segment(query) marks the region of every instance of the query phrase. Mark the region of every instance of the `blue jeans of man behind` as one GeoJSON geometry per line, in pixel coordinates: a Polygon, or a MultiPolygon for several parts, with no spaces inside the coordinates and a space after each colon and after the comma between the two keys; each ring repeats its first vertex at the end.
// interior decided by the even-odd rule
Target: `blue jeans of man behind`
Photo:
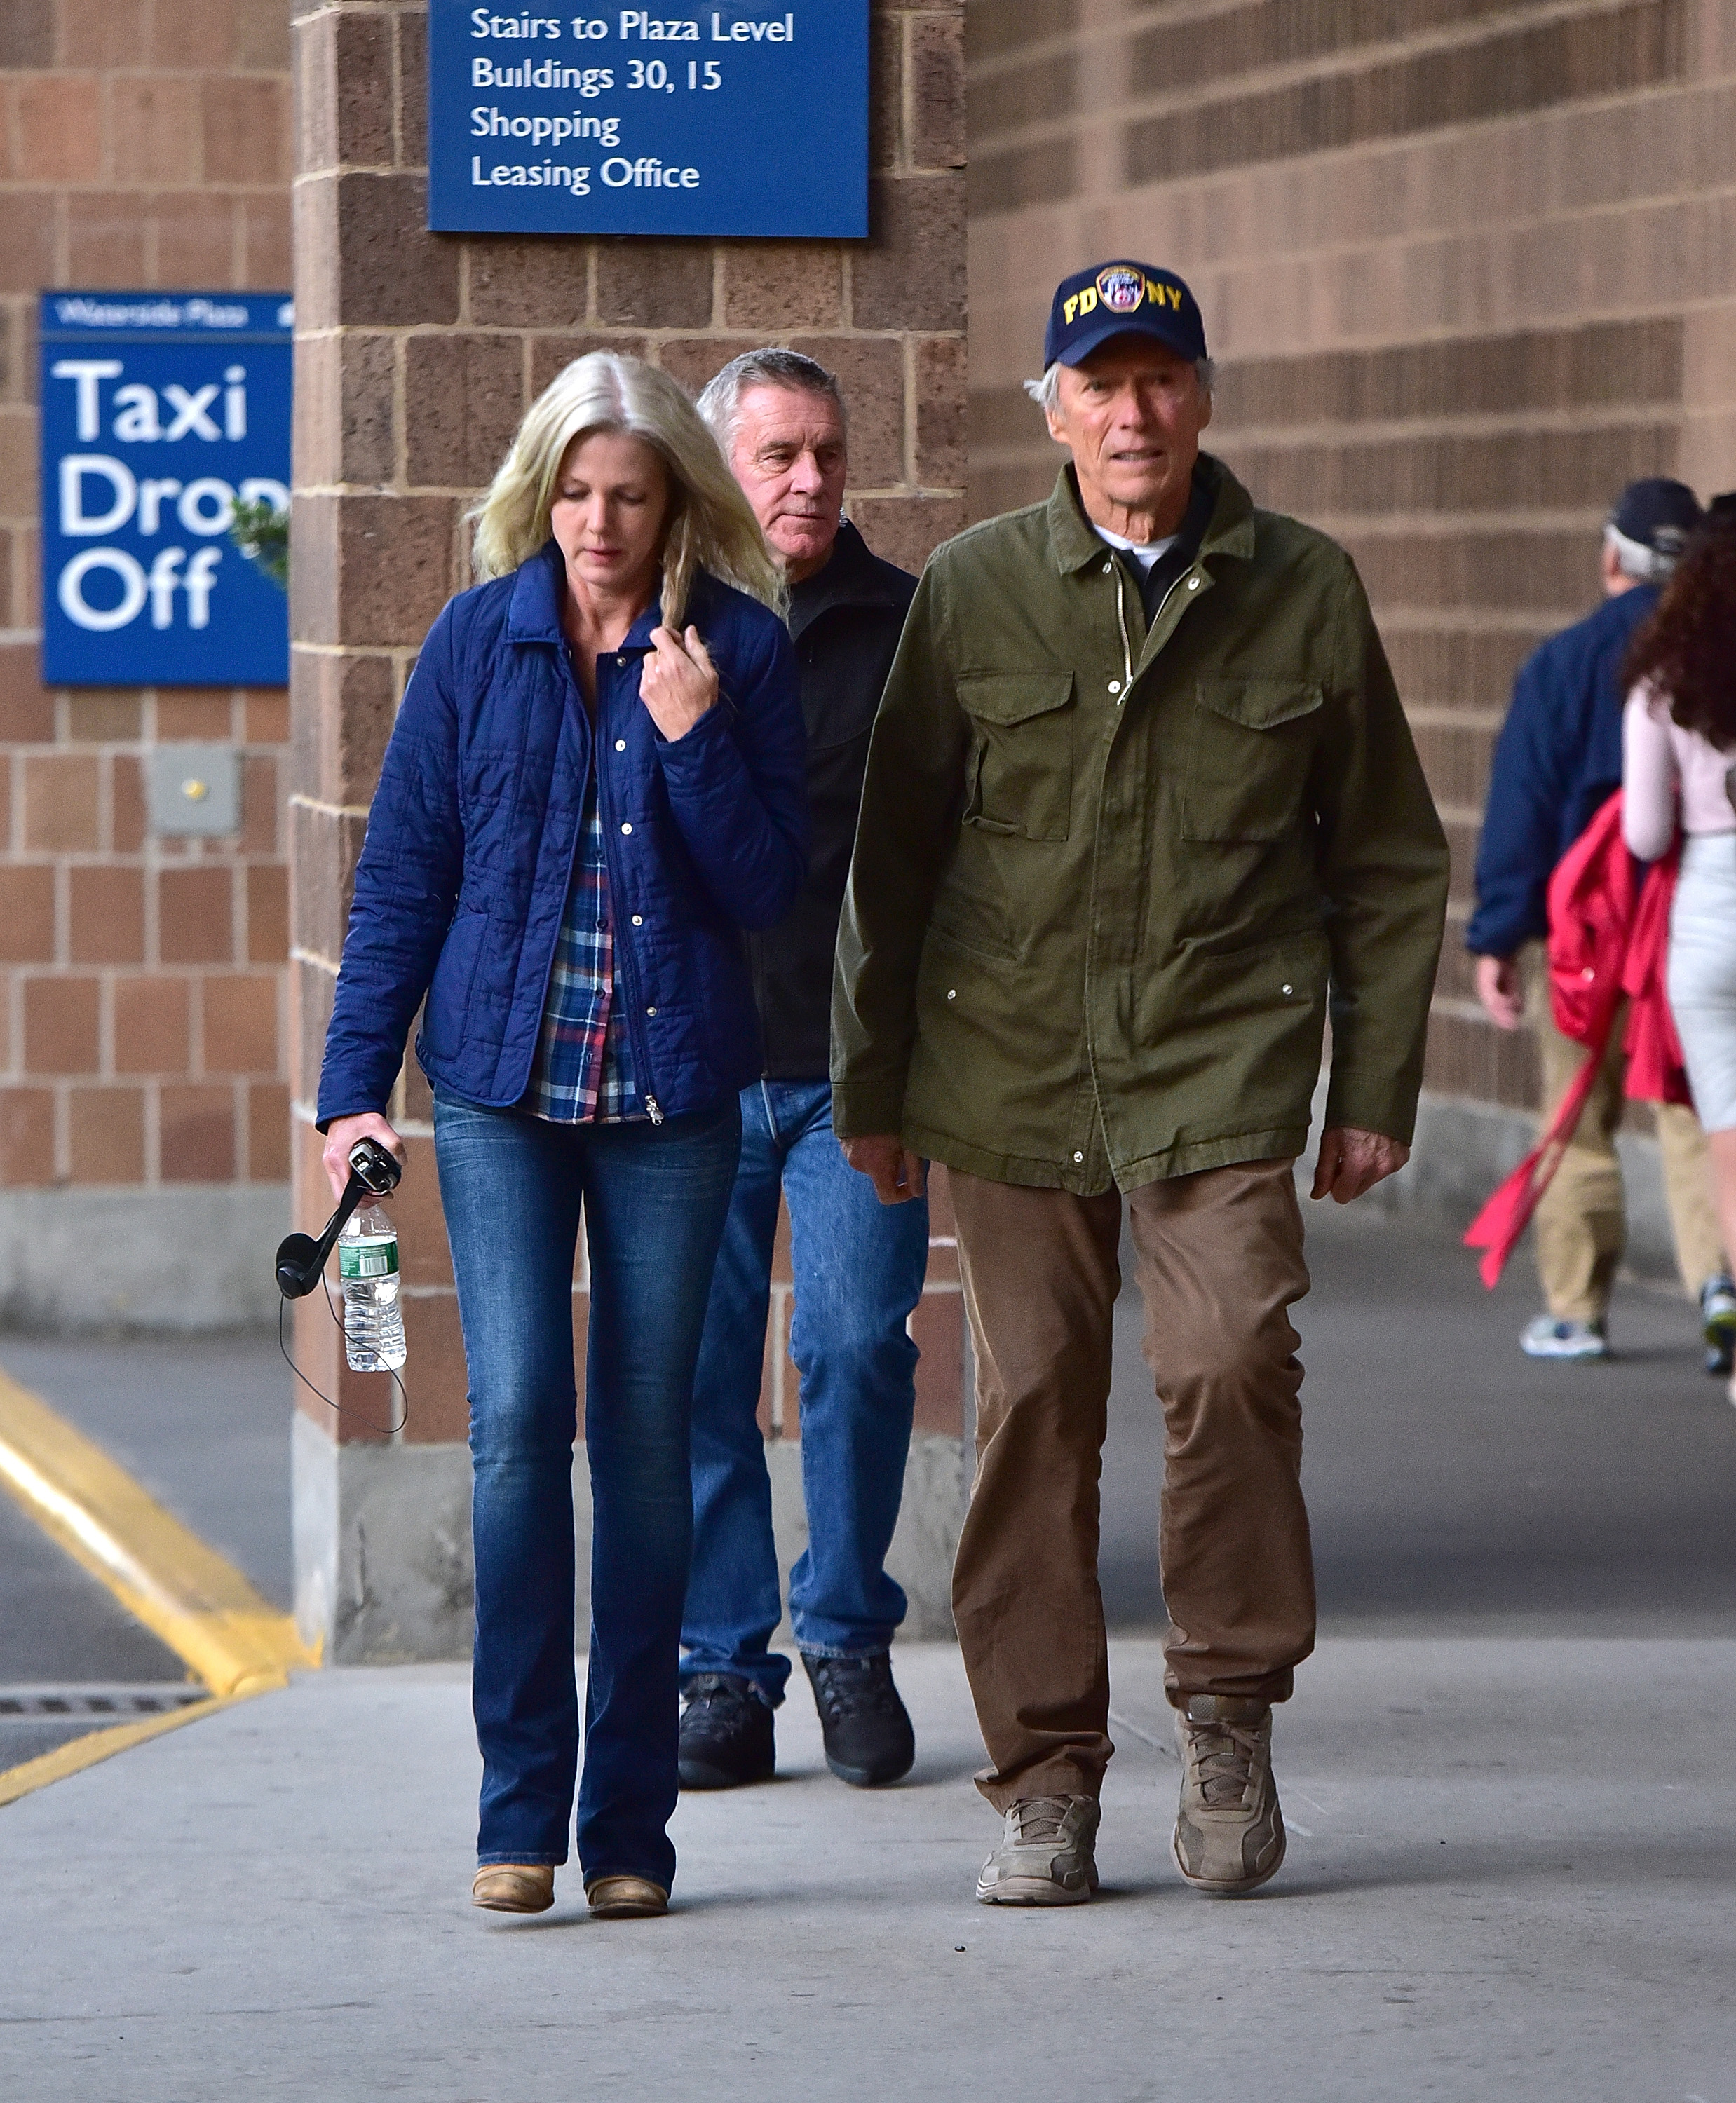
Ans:
{"type": "Polygon", "coordinates": [[[768,1647],[782,1612],[764,1443],[757,1421],[781,1188],[790,1207],[795,1302],[791,1354],[800,1375],[800,1454],[810,1541],[790,1575],[790,1603],[796,1646],[811,1656],[849,1656],[884,1652],[907,1608],[903,1590],[883,1569],[898,1514],[912,1422],[917,1349],[906,1324],[921,1294],[928,1252],[926,1202],[883,1207],[867,1178],[848,1167],[833,1130],[829,1085],[765,1081],[743,1091],[741,1157],[710,1296],[695,1384],[692,1435],[693,1555],[683,1628],[683,1680],[707,1671],[741,1674],[774,1707],[781,1699],[790,1664],[768,1647]]]}
{"type": "Polygon", "coordinates": [[[570,1475],[576,1422],[572,1280],[582,1201],[591,1273],[585,1433],[594,1507],[585,1754],[577,1818],[578,1856],[586,1878],[625,1872],[670,1887],[676,1859],[665,1829],[678,1799],[678,1643],[691,1541],[689,1421],[694,1366],[738,1152],[737,1105],[651,1123],[560,1125],[435,1094],[436,1154],[464,1336],[470,1387],[477,1612],[472,1700],[483,1766],[478,1852],[480,1863],[557,1864],[566,1861],[580,1739],[574,1662],[574,1537],[570,1475]]]}

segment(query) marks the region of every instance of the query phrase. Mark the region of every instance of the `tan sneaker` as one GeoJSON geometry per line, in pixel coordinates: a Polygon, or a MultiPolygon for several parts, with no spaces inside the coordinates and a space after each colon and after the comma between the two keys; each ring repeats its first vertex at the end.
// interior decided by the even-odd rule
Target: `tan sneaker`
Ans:
{"type": "Polygon", "coordinates": [[[1005,1812],[1004,1838],[986,1860],[977,1879],[977,1899],[985,1904],[1060,1905],[1088,1901],[1099,1886],[1094,1861],[1094,1842],[1101,1816],[1095,1798],[1071,1795],[1019,1799],[1005,1812]]]}
{"type": "Polygon", "coordinates": [[[1285,1830],[1271,1764],[1271,1718],[1269,1705],[1256,1701],[1195,1695],[1177,1714],[1175,1731],[1182,1771],[1180,1805],[1173,1840],[1173,1856],[1185,1881],[1196,1890],[1222,1896],[1244,1896],[1266,1883],[1280,1867],[1285,1852],[1285,1830]]]}
{"type": "Polygon", "coordinates": [[[473,1882],[473,1905],[487,1910],[518,1914],[535,1914],[548,1910],[554,1903],[554,1869],[548,1865],[484,1865],[477,1870],[473,1882]]]}

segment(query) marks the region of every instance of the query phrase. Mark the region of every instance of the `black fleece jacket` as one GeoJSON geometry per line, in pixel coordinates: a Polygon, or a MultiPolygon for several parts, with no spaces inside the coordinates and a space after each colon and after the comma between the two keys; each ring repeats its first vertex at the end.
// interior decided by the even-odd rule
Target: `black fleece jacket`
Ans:
{"type": "Polygon", "coordinates": [[[853,843],[872,724],[917,582],[909,573],[873,555],[857,529],[845,520],[826,565],[792,589],[790,626],[798,658],[807,734],[811,834],[808,873],[790,915],[772,931],[748,938],[754,983],[763,1032],[765,1075],[774,1079],[819,1082],[829,1076],[830,991],[834,954],[853,843]]]}

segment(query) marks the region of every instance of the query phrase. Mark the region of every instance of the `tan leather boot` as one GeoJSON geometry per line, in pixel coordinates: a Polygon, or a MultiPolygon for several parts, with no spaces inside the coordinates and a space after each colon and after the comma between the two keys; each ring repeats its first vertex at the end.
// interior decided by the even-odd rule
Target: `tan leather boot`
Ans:
{"type": "Polygon", "coordinates": [[[628,1918],[657,1916],[667,1913],[668,1892],[651,1880],[629,1874],[600,1876],[586,1883],[586,1893],[590,1911],[596,1918],[628,1918]]]}
{"type": "Polygon", "coordinates": [[[510,1914],[535,1914],[548,1910],[554,1903],[554,1869],[548,1865],[485,1865],[479,1868],[473,1880],[472,1904],[479,1907],[510,1914]]]}

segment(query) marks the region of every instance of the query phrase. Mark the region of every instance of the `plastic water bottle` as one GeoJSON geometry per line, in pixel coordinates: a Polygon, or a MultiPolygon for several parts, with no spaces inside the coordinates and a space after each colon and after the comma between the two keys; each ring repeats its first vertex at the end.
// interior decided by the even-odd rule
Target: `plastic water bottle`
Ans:
{"type": "Polygon", "coordinates": [[[345,1309],[344,1326],[347,1363],[351,1370],[371,1372],[399,1369],[406,1363],[407,1350],[401,1303],[397,1234],[388,1216],[377,1204],[359,1207],[341,1232],[337,1245],[341,1280],[345,1309]]]}

